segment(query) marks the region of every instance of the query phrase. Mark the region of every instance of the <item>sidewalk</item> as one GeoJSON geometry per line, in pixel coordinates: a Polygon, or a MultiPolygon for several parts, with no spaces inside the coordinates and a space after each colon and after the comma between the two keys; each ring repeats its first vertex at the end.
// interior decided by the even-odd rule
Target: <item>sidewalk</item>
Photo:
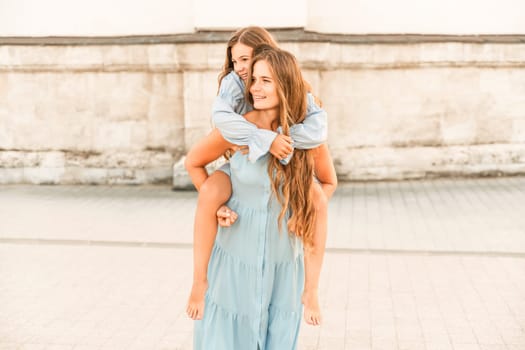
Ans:
{"type": "MultiPolygon", "coordinates": [[[[328,349],[449,350],[492,349],[525,350],[525,195],[525,177],[511,178],[355,183],[341,185],[330,203],[328,247],[320,288],[325,323],[317,328],[302,324],[299,350],[328,349]]],[[[185,317],[184,309],[191,282],[191,252],[193,215],[196,199],[196,192],[173,192],[169,187],[37,186],[0,186],[0,349],[192,349],[192,322],[185,317]]]]}

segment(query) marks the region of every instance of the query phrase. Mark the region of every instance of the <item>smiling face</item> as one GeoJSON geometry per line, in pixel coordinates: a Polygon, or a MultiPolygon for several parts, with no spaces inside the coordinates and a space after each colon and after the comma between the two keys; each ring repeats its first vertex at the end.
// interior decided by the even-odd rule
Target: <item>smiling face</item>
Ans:
{"type": "Polygon", "coordinates": [[[253,51],[253,48],[252,48],[239,42],[232,46],[231,51],[232,61],[234,70],[245,83],[248,77],[249,70],[251,63],[253,51]]]}
{"type": "Polygon", "coordinates": [[[255,63],[253,67],[252,77],[250,89],[250,93],[253,99],[253,107],[257,110],[266,110],[279,108],[279,101],[276,82],[269,65],[266,60],[260,60],[255,63]]]}

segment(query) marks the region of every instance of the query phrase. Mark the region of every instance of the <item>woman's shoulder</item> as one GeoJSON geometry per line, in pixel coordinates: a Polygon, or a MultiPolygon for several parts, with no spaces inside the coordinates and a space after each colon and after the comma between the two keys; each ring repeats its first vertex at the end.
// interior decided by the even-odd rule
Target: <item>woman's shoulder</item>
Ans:
{"type": "Polygon", "coordinates": [[[258,110],[253,110],[248,112],[243,115],[246,120],[254,124],[256,124],[255,121],[257,121],[257,117],[259,112],[258,110]]]}

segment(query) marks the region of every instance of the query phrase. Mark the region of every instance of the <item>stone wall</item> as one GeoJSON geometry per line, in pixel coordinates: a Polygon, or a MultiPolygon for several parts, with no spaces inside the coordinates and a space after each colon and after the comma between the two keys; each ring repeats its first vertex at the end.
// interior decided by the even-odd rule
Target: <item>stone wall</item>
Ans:
{"type": "MultiPolygon", "coordinates": [[[[85,39],[35,41],[5,40],[0,47],[0,183],[56,183],[137,184],[175,181],[176,187],[188,186],[188,180],[181,166],[181,160],[190,146],[211,129],[210,109],[217,87],[217,75],[223,62],[224,44],[229,33],[214,33],[155,39],[85,39]]],[[[506,174],[525,174],[525,45],[522,37],[483,38],[469,37],[345,36],[284,32],[275,33],[282,46],[298,56],[305,75],[321,98],[329,115],[329,144],[340,180],[396,179],[454,175],[467,176],[506,174]]]]}

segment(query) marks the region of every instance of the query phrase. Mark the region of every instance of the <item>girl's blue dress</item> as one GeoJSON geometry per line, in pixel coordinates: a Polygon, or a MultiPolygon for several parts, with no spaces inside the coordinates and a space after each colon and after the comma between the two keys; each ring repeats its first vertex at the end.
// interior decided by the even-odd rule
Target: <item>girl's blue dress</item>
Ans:
{"type": "Polygon", "coordinates": [[[272,193],[268,169],[269,154],[262,156],[255,162],[249,161],[247,156],[237,151],[230,160],[230,173],[232,184],[232,196],[227,205],[238,214],[238,220],[229,228],[219,228],[209,265],[208,274],[209,287],[206,295],[204,316],[202,320],[195,321],[194,342],[194,350],[292,350],[297,348],[297,342],[302,312],[301,298],[304,281],[303,247],[300,239],[287,233],[286,217],[279,233],[278,218],[281,207],[272,193]]]}

